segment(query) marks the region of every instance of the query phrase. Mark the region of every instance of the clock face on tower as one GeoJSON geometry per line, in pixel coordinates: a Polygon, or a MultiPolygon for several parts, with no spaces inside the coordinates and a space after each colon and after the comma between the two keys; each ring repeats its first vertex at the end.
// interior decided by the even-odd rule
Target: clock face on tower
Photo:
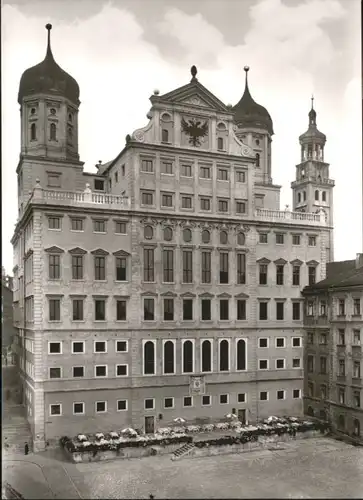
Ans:
{"type": "Polygon", "coordinates": [[[186,119],[182,118],[181,122],[182,130],[188,137],[190,144],[195,147],[200,147],[203,140],[208,134],[208,121],[203,122],[197,119],[186,119]]]}

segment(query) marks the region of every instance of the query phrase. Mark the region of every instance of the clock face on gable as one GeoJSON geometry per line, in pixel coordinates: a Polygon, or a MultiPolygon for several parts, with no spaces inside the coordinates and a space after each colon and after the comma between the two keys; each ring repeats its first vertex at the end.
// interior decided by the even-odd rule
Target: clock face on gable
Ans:
{"type": "Polygon", "coordinates": [[[208,138],[208,133],[209,125],[208,120],[204,121],[198,118],[186,119],[183,117],[181,120],[181,124],[182,130],[188,138],[189,144],[195,147],[200,147],[204,141],[207,136],[208,138]]]}

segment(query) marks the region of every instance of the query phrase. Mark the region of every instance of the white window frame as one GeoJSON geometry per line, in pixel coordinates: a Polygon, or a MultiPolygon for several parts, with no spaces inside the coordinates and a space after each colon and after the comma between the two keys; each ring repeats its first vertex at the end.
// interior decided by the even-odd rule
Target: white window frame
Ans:
{"type": "Polygon", "coordinates": [[[72,411],[73,415],[85,415],[85,404],[86,403],[77,401],[72,403],[72,411]],[[79,413],[75,413],[74,410],[74,405],[76,404],[82,404],[83,406],[83,411],[79,413]]]}
{"type": "Polygon", "coordinates": [[[142,375],[146,377],[152,377],[156,376],[157,372],[157,350],[156,339],[150,339],[142,339],[142,375]],[[144,370],[145,366],[144,351],[144,347],[146,343],[147,342],[152,342],[154,345],[154,374],[145,374],[144,370]]]}
{"type": "Polygon", "coordinates": [[[292,368],[295,369],[301,369],[302,367],[301,358],[292,358],[292,368]],[[293,361],[294,359],[298,359],[300,363],[299,362],[299,367],[294,367],[293,365],[293,361]]]}
{"type": "Polygon", "coordinates": [[[292,337],[291,343],[291,347],[296,348],[301,348],[302,346],[302,337],[298,336],[300,337],[292,337]],[[299,344],[299,346],[295,346],[293,345],[294,339],[299,339],[300,346],[299,344]]]}
{"type": "Polygon", "coordinates": [[[258,401],[261,402],[265,402],[269,401],[269,391],[259,391],[259,397],[258,401]],[[267,399],[262,400],[260,397],[262,392],[265,392],[267,395],[267,399]]]}
{"type": "Polygon", "coordinates": [[[260,359],[259,357],[258,362],[258,370],[260,371],[264,371],[269,370],[269,359],[262,358],[260,359]],[[267,363],[267,367],[265,368],[260,368],[260,362],[262,361],[266,361],[267,363]]]}
{"type": "Polygon", "coordinates": [[[168,339],[163,339],[162,346],[162,371],[163,375],[174,375],[176,372],[176,339],[172,339],[166,338],[168,339]],[[173,373],[165,373],[164,370],[164,346],[166,342],[167,342],[170,341],[173,343],[173,354],[174,360],[173,373]]]}
{"type": "Polygon", "coordinates": [[[79,378],[84,378],[85,376],[85,366],[83,365],[74,365],[76,366],[72,366],[72,378],[78,379],[79,378]],[[74,376],[74,368],[83,368],[83,375],[82,377],[78,376],[74,376]]]}
{"type": "Polygon", "coordinates": [[[183,396],[183,408],[192,408],[194,405],[193,396],[183,396]],[[185,403],[185,398],[187,397],[191,399],[191,405],[189,406],[185,406],[184,401],[185,403]]]}
{"type": "Polygon", "coordinates": [[[129,352],[129,344],[128,339],[116,339],[115,342],[115,353],[121,354],[125,354],[129,352]],[[124,351],[120,351],[117,349],[118,345],[117,342],[126,342],[126,350],[124,351]]]}
{"type": "Polygon", "coordinates": [[[200,372],[204,374],[213,372],[213,355],[214,351],[213,346],[214,348],[213,339],[205,338],[204,338],[200,340],[200,372]],[[203,344],[205,341],[209,341],[211,344],[211,370],[206,372],[202,371],[202,348],[203,344]]]}
{"type": "Polygon", "coordinates": [[[201,396],[201,406],[204,407],[211,407],[212,405],[212,399],[211,395],[206,394],[201,396]],[[209,397],[209,403],[207,404],[203,404],[203,397],[209,397]]]}
{"type": "Polygon", "coordinates": [[[49,417],[57,417],[62,416],[62,403],[51,403],[53,404],[49,404],[49,417]],[[54,406],[59,406],[60,408],[60,413],[58,414],[52,414],[51,409],[54,406]]]}
{"type": "Polygon", "coordinates": [[[115,366],[115,375],[117,378],[128,377],[129,375],[129,367],[127,363],[121,363],[123,364],[117,363],[115,366]],[[126,375],[118,375],[117,372],[117,367],[119,366],[126,366],[126,375]]]}
{"type": "Polygon", "coordinates": [[[108,376],[108,365],[100,364],[96,364],[98,365],[94,365],[94,377],[98,379],[101,378],[107,378],[108,376]],[[105,366],[106,368],[106,375],[101,376],[97,376],[96,371],[97,371],[97,367],[102,367],[100,366],[105,366]]]}
{"type": "Polygon", "coordinates": [[[48,341],[48,355],[61,355],[63,354],[62,341],[48,341]],[[51,353],[50,350],[50,344],[53,344],[56,343],[60,344],[60,352],[55,353],[51,353]]]}
{"type": "Polygon", "coordinates": [[[54,215],[49,215],[47,216],[48,222],[48,230],[52,231],[56,231],[61,232],[62,230],[62,216],[54,215]],[[50,219],[59,219],[59,228],[50,228],[50,219]]]}
{"type": "Polygon", "coordinates": [[[237,404],[243,404],[247,403],[247,393],[237,393],[237,404]],[[245,395],[244,396],[244,401],[239,401],[239,400],[238,396],[241,394],[245,395]]]}
{"type": "Polygon", "coordinates": [[[163,400],[163,409],[167,410],[172,409],[176,408],[175,407],[175,398],[173,397],[164,397],[163,400]],[[165,406],[165,400],[167,399],[171,399],[172,401],[172,406],[168,407],[165,406]]]}
{"type": "Polygon", "coordinates": [[[107,401],[96,401],[95,404],[95,412],[96,414],[103,413],[107,413],[107,401]],[[100,403],[104,403],[105,405],[105,410],[101,411],[97,411],[97,404],[100,403]]]}
{"type": "Polygon", "coordinates": [[[269,338],[267,337],[258,337],[258,348],[260,349],[264,349],[269,348],[269,338]],[[260,341],[261,339],[266,340],[267,340],[267,345],[266,347],[260,346],[260,341]]]}
{"type": "Polygon", "coordinates": [[[275,361],[275,369],[277,370],[281,370],[286,369],[286,359],[284,358],[277,358],[275,361]],[[282,368],[278,368],[277,365],[277,361],[279,360],[283,360],[283,366],[282,368]]]}
{"type": "Polygon", "coordinates": [[[221,373],[227,373],[231,371],[231,339],[229,338],[219,338],[218,341],[218,357],[217,355],[218,361],[218,372],[221,373]],[[228,343],[228,369],[229,370],[220,372],[220,343],[224,340],[226,340],[228,343]]]}
{"type": "Polygon", "coordinates": [[[128,400],[126,399],[118,399],[116,402],[116,406],[117,412],[128,411],[128,400]],[[125,409],[119,409],[119,401],[124,401],[126,402],[126,406],[125,409]]]}
{"type": "Polygon", "coordinates": [[[78,355],[85,354],[85,341],[77,340],[72,340],[72,354],[78,355]],[[82,343],[83,345],[83,351],[81,352],[74,352],[74,351],[73,347],[75,343],[82,343]]]}
{"type": "Polygon", "coordinates": [[[276,337],[275,340],[275,348],[279,349],[283,349],[286,348],[286,337],[276,337]],[[277,339],[282,339],[280,338],[284,339],[284,345],[280,347],[278,346],[277,345],[277,339]]]}
{"type": "Polygon", "coordinates": [[[107,354],[107,341],[101,340],[94,340],[93,353],[96,354],[107,354]],[[103,342],[105,346],[105,350],[103,351],[96,351],[96,343],[101,343],[99,342],[103,342]]]}
{"type": "Polygon", "coordinates": [[[144,398],[144,411],[155,411],[155,398],[144,398]],[[146,408],[146,400],[152,400],[153,402],[153,407],[151,408],[146,408]]]}
{"type": "Polygon", "coordinates": [[[195,344],[195,339],[191,339],[185,338],[187,339],[182,339],[182,343],[181,348],[182,346],[181,355],[182,360],[181,369],[181,373],[187,375],[196,373],[195,372],[196,355],[195,344]],[[193,368],[192,372],[186,372],[186,373],[183,371],[184,367],[184,343],[187,341],[191,341],[193,345],[193,368]]]}
{"type": "Polygon", "coordinates": [[[58,380],[63,378],[63,368],[59,366],[49,366],[48,369],[48,379],[51,380],[58,380]],[[60,369],[60,377],[50,377],[50,370],[55,368],[60,369]]]}
{"type": "Polygon", "coordinates": [[[229,394],[220,394],[219,397],[219,403],[220,405],[224,405],[229,404],[230,398],[229,399],[229,394]],[[226,403],[222,403],[221,401],[221,397],[223,396],[227,396],[227,401],[226,403]]]}
{"type": "Polygon", "coordinates": [[[279,389],[281,390],[277,390],[276,393],[276,400],[278,401],[282,401],[286,400],[286,390],[279,389]],[[283,398],[281,399],[278,398],[278,392],[279,392],[282,391],[283,393],[283,398]]]}
{"type": "Polygon", "coordinates": [[[292,399],[301,399],[301,389],[292,389],[292,399]],[[294,397],[294,392],[295,390],[299,391],[299,395],[298,397],[294,397]]]}

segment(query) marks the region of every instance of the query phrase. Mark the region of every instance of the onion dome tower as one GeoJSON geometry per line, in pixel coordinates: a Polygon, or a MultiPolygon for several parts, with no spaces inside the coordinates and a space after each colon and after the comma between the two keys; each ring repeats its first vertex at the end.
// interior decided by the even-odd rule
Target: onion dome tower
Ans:
{"type": "Polygon", "coordinates": [[[79,98],[80,91],[77,81],[60,67],[55,61],[51,47],[50,38],[51,24],[47,24],[48,38],[46,53],[44,60],[40,63],[26,70],[21,77],[18,95],[18,101],[21,107],[21,151],[23,155],[40,156],[53,159],[72,160],[78,160],[78,111],[80,103],[79,98]]]}
{"type": "Polygon", "coordinates": [[[267,184],[272,184],[271,173],[271,146],[273,131],[273,123],[271,117],[266,108],[255,102],[250,93],[248,82],[248,78],[249,66],[244,66],[245,76],[245,88],[244,93],[241,99],[232,109],[236,128],[235,133],[240,140],[251,147],[255,151],[256,159],[256,177],[258,181],[267,184]]]}
{"type": "Polygon", "coordinates": [[[326,141],[326,136],[321,132],[317,129],[317,125],[316,120],[317,114],[314,108],[314,96],[311,99],[311,109],[308,114],[309,118],[309,122],[308,129],[304,134],[300,135],[299,140],[301,147],[301,161],[304,161],[308,159],[312,159],[322,161],[324,161],[324,148],[326,141]]]}

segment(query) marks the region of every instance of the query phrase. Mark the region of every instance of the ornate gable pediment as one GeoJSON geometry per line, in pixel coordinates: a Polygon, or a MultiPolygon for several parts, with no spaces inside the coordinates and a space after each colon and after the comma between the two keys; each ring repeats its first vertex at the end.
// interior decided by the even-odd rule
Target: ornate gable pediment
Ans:
{"type": "Polygon", "coordinates": [[[320,264],[315,260],[311,260],[305,263],[309,266],[317,266],[320,264]]]}
{"type": "Polygon", "coordinates": [[[272,261],[264,257],[259,259],[256,262],[260,264],[268,264],[272,261]]]}
{"type": "Polygon", "coordinates": [[[294,259],[293,261],[290,261],[290,265],[291,264],[295,266],[300,266],[304,263],[302,261],[298,259],[294,259]]]}
{"type": "Polygon", "coordinates": [[[214,296],[214,295],[208,292],[206,292],[199,294],[199,297],[202,298],[213,298],[214,296]]]}
{"type": "Polygon", "coordinates": [[[104,256],[109,255],[109,252],[105,251],[107,250],[101,249],[100,248],[92,251],[91,252],[92,255],[97,255],[104,256]]]}
{"type": "Polygon", "coordinates": [[[194,294],[190,292],[186,292],[181,294],[180,293],[180,297],[185,298],[190,298],[195,297],[195,294],[194,294]]]}
{"type": "Polygon", "coordinates": [[[250,296],[242,292],[240,293],[236,295],[235,294],[235,298],[237,298],[248,299],[249,297],[250,296]]]}
{"type": "Polygon", "coordinates": [[[196,93],[196,94],[181,101],[182,104],[190,104],[194,106],[208,107],[209,109],[210,105],[207,102],[196,93]]]}
{"type": "Polygon", "coordinates": [[[226,298],[231,298],[231,295],[225,292],[223,293],[222,293],[217,296],[219,298],[223,298],[221,299],[226,298]]]}
{"type": "Polygon", "coordinates": [[[285,259],[281,258],[280,258],[274,261],[275,266],[276,265],[284,265],[288,262],[285,259]]]}
{"type": "Polygon", "coordinates": [[[165,292],[160,294],[162,295],[160,296],[165,297],[176,297],[177,295],[176,293],[169,291],[165,292]]]}
{"type": "Polygon", "coordinates": [[[140,294],[142,297],[149,296],[153,297],[157,297],[159,295],[155,292],[151,291],[146,291],[140,294]]]}
{"type": "Polygon", "coordinates": [[[50,253],[64,253],[64,250],[56,246],[52,246],[52,247],[47,248],[46,247],[45,252],[50,253]]]}
{"type": "Polygon", "coordinates": [[[83,255],[87,253],[87,251],[79,247],[75,247],[75,248],[69,250],[68,252],[73,255],[83,255]]]}
{"type": "Polygon", "coordinates": [[[122,256],[126,257],[130,256],[130,253],[127,252],[123,250],[119,250],[112,253],[114,254],[112,255],[120,257],[122,256]]]}

